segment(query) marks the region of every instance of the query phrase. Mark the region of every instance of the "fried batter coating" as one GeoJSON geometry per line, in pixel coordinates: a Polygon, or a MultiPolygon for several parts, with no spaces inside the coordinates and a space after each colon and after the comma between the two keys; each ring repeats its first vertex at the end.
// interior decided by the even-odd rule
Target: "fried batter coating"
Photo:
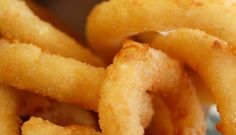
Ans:
{"type": "Polygon", "coordinates": [[[49,23],[45,22],[35,15],[25,3],[24,1],[18,0],[0,0],[0,33],[5,37],[14,40],[18,40],[22,42],[28,43],[32,43],[38,46],[43,50],[48,51],[52,53],[61,55],[65,57],[74,58],[83,62],[98,66],[104,66],[104,62],[99,58],[93,54],[87,49],[83,47],[79,44],[73,39],[62,32],[55,28],[49,23]]]}
{"type": "Polygon", "coordinates": [[[13,44],[3,41],[0,44],[0,83],[1,83],[15,87],[19,89],[27,90],[46,96],[53,98],[57,100],[71,103],[75,103],[81,105],[86,108],[97,110],[99,92],[101,85],[105,72],[105,68],[97,68],[75,60],[67,58],[67,59],[60,56],[47,54],[42,52],[38,47],[28,44],[21,44],[19,43],[13,44]]]}
{"type": "Polygon", "coordinates": [[[236,60],[235,51],[232,46],[221,40],[217,38],[198,30],[186,29],[180,29],[175,31],[171,32],[166,36],[159,35],[154,36],[152,40],[149,39],[148,41],[152,47],[162,50],[172,56],[185,63],[193,69],[199,73],[206,83],[211,90],[215,100],[219,112],[221,117],[223,127],[223,131],[225,135],[231,135],[236,134],[236,103],[236,98],[235,100],[236,92],[235,93],[236,85],[236,60]]]}
{"type": "Polygon", "coordinates": [[[49,122],[50,121],[43,120],[40,118],[38,118],[32,117],[30,120],[24,123],[21,129],[22,129],[22,135],[101,135],[99,132],[94,129],[88,127],[78,126],[74,126],[62,127],[49,122]]]}
{"type": "Polygon", "coordinates": [[[88,40],[92,48],[98,53],[105,58],[111,61],[111,60],[116,53],[121,47],[121,42],[126,38],[143,32],[154,31],[166,31],[178,28],[188,28],[199,29],[222,39],[228,42],[233,45],[236,45],[236,9],[235,11],[236,6],[235,1],[233,2],[229,0],[147,0],[112,0],[108,1],[105,1],[95,7],[91,13],[88,18],[87,25],[87,34],[88,40]]]}
{"type": "Polygon", "coordinates": [[[171,59],[164,54],[148,47],[147,45],[141,44],[136,42],[128,41],[114,59],[113,64],[108,67],[104,82],[101,89],[101,97],[99,101],[99,107],[100,125],[104,135],[114,134],[121,135],[128,135],[133,134],[140,135],[144,133],[143,127],[141,124],[141,118],[140,118],[142,110],[145,110],[142,105],[143,94],[147,94],[146,91],[153,92],[160,91],[167,95],[165,102],[169,103],[168,106],[173,112],[172,118],[178,128],[175,132],[181,133],[200,134],[204,134],[205,130],[204,115],[194,89],[188,79],[183,72],[179,63],[171,59]],[[177,108],[173,108],[174,105],[177,108]],[[176,71],[174,75],[174,70],[176,71]],[[178,86],[176,90],[176,86],[178,86]],[[163,89],[168,88],[170,89],[163,89]]]}

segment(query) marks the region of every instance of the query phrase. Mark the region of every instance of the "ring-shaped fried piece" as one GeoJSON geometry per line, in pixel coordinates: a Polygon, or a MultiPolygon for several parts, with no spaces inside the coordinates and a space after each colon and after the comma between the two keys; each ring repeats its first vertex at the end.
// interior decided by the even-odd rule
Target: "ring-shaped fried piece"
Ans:
{"type": "Polygon", "coordinates": [[[167,36],[155,35],[147,40],[144,40],[144,42],[149,42],[152,47],[159,49],[185,63],[193,69],[199,73],[211,90],[221,117],[223,127],[223,131],[225,135],[231,135],[236,134],[236,121],[235,123],[236,115],[236,98],[235,100],[236,92],[235,93],[236,85],[236,59],[234,47],[219,39],[203,32],[198,30],[186,29],[179,29],[169,33],[167,36]]]}

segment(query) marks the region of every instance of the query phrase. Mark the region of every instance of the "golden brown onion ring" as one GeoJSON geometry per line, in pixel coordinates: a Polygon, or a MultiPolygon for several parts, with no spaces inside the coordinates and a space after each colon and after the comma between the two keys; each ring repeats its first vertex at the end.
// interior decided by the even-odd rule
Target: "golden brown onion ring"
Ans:
{"type": "Polygon", "coordinates": [[[24,1],[16,0],[0,0],[0,33],[5,37],[14,40],[20,40],[21,42],[32,43],[38,46],[44,50],[67,57],[74,58],[81,61],[98,66],[103,66],[104,64],[102,60],[93,54],[88,50],[80,45],[73,39],[57,29],[48,23],[41,20],[30,10],[27,6],[24,1]]]}
{"type": "Polygon", "coordinates": [[[163,92],[171,98],[166,99],[166,102],[172,102],[173,107],[173,101],[178,109],[174,110],[169,103],[169,106],[175,115],[173,115],[173,119],[178,127],[177,133],[183,133],[188,132],[202,134],[205,130],[204,118],[203,113],[194,89],[188,79],[183,72],[180,65],[176,61],[172,60],[162,53],[149,48],[147,45],[137,43],[137,42],[128,41],[114,59],[113,64],[108,67],[104,82],[101,89],[101,97],[99,101],[99,107],[100,125],[104,135],[115,134],[120,135],[143,134],[143,128],[141,124],[141,110],[144,109],[142,105],[142,95],[149,91],[153,92],[162,88],[170,88],[163,92]],[[176,74],[174,74],[173,70],[177,70],[176,74]],[[174,89],[176,85],[180,89],[174,89]],[[173,74],[172,78],[169,77],[173,74]]]}
{"type": "MultiPolygon", "coordinates": [[[[42,95],[51,97],[60,101],[70,102],[79,104],[85,107],[93,110],[97,110],[98,99],[98,95],[105,72],[103,68],[97,68],[75,61],[71,59],[65,59],[59,56],[53,56],[39,51],[41,50],[34,46],[26,44],[13,44],[11,45],[7,42],[2,42],[0,48],[0,61],[1,59],[0,68],[0,82],[8,85],[38,93],[42,95]],[[64,80],[70,80],[65,82],[64,80]]],[[[167,63],[165,62],[172,61],[167,56],[163,55],[163,60],[161,59],[155,63],[159,63],[158,71],[158,89],[164,90],[168,88],[169,91],[166,91],[166,93],[171,93],[174,89],[184,77],[181,77],[183,73],[180,65],[176,61],[167,63]]],[[[142,107],[149,108],[146,112],[141,111],[142,126],[146,126],[149,122],[152,111],[148,105],[149,104],[141,104],[142,107]]],[[[198,123],[202,121],[202,115],[201,111],[196,111],[189,116],[195,119],[200,118],[194,123],[198,123]]],[[[188,95],[195,104],[189,108],[191,111],[191,107],[195,108],[197,104],[198,100],[188,95]]],[[[194,125],[192,128],[201,129],[203,125],[197,126],[194,125]]],[[[140,101],[146,103],[149,101],[147,100],[140,101]]],[[[201,110],[200,106],[197,110],[201,110]]],[[[140,98],[145,100],[145,97],[140,98]]],[[[176,103],[182,103],[177,101],[176,101],[176,103]]]]}
{"type": "Polygon", "coordinates": [[[57,100],[72,103],[76,103],[81,105],[86,108],[97,110],[99,92],[101,85],[105,72],[105,68],[97,68],[75,60],[67,58],[67,59],[60,56],[47,54],[48,53],[42,53],[38,47],[28,44],[23,44],[17,43],[12,45],[8,42],[4,41],[0,41],[0,81],[1,83],[15,87],[19,89],[28,90],[46,96],[53,98],[57,100]]]}
{"type": "Polygon", "coordinates": [[[38,118],[32,117],[30,120],[24,123],[21,129],[22,129],[22,135],[100,135],[102,134],[98,132],[94,129],[88,127],[78,126],[74,126],[62,127],[54,124],[48,121],[44,120],[43,120],[40,118],[38,118]]]}
{"type": "Polygon", "coordinates": [[[19,135],[20,131],[19,129],[20,127],[20,120],[18,116],[18,111],[19,109],[17,101],[18,102],[17,96],[14,90],[10,88],[2,86],[0,86],[0,122],[0,133],[4,135],[19,135]]]}
{"type": "Polygon", "coordinates": [[[87,34],[88,40],[92,48],[98,53],[106,59],[111,60],[115,54],[121,47],[121,42],[126,38],[143,32],[152,31],[165,31],[184,27],[198,29],[205,31],[220,38],[225,40],[231,44],[236,45],[236,17],[235,2],[230,1],[226,0],[147,0],[126,0],[112,0],[103,2],[95,7],[88,18],[87,29],[87,34]]]}
{"type": "Polygon", "coordinates": [[[163,51],[180,60],[198,72],[212,91],[217,107],[218,111],[219,111],[224,129],[224,134],[229,135],[236,134],[236,121],[235,123],[236,115],[236,98],[235,100],[236,92],[235,93],[236,85],[236,60],[235,51],[232,46],[221,40],[217,38],[198,30],[185,29],[182,29],[171,32],[166,36],[153,36],[152,40],[148,39],[148,41],[144,41],[150,43],[152,47],[163,50],[163,51]]]}

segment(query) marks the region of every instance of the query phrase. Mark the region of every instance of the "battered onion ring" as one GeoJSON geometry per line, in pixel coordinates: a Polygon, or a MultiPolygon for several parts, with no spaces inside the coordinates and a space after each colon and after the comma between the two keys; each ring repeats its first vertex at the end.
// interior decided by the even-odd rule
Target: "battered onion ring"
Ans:
{"type": "Polygon", "coordinates": [[[98,66],[104,65],[103,61],[88,50],[84,48],[80,45],[73,39],[57,29],[48,23],[41,20],[28,8],[24,1],[18,0],[0,0],[0,33],[5,37],[11,39],[16,39],[28,43],[32,43],[38,46],[44,50],[46,50],[52,53],[59,54],[65,57],[75,58],[80,61],[85,62],[98,66]]]}
{"type": "MultiPolygon", "coordinates": [[[[195,87],[197,93],[202,105],[205,107],[208,107],[214,103],[213,95],[212,94],[211,90],[206,84],[204,81],[201,76],[191,69],[187,67],[185,67],[185,69],[190,78],[191,78],[193,86],[195,87]]],[[[142,42],[150,43],[157,34],[156,32],[146,32],[142,34],[137,35],[139,36],[137,37],[136,38],[136,39],[142,42]]]]}
{"type": "Polygon", "coordinates": [[[146,31],[163,31],[170,30],[183,27],[192,28],[196,28],[207,32],[220,38],[225,40],[231,44],[236,46],[236,15],[235,17],[236,12],[235,7],[236,9],[235,1],[223,0],[147,0],[109,0],[111,1],[106,1],[96,6],[88,18],[87,29],[87,34],[88,40],[94,50],[106,59],[111,60],[115,54],[121,47],[120,43],[126,38],[139,33],[146,31]]]}
{"type": "Polygon", "coordinates": [[[101,89],[101,97],[99,101],[99,107],[100,125],[104,135],[116,134],[118,135],[143,134],[143,128],[140,122],[141,110],[145,110],[142,106],[142,95],[149,91],[157,90],[165,88],[172,88],[165,91],[165,93],[173,99],[165,102],[175,102],[178,109],[174,110],[169,103],[169,106],[177,117],[172,117],[178,127],[178,133],[185,133],[190,131],[192,133],[204,134],[205,128],[203,113],[196,94],[191,86],[191,83],[185,82],[190,80],[181,76],[174,76],[177,74],[182,73],[180,65],[175,61],[172,60],[162,53],[154,50],[145,45],[130,41],[125,43],[123,48],[115,57],[112,65],[108,67],[104,82],[101,89]],[[180,86],[181,89],[174,91],[175,86],[180,86]],[[177,70],[176,74],[168,71],[170,67],[170,71],[177,70]],[[184,116],[179,114],[184,110],[184,116]],[[190,99],[189,103],[186,103],[186,99],[190,99]],[[177,120],[176,118],[180,116],[183,116],[177,120]],[[184,80],[183,85],[179,84],[184,80]],[[188,87],[183,87],[186,83],[188,87]],[[181,99],[177,100],[179,95],[181,99]],[[183,89],[183,92],[179,91],[183,89]]]}
{"type": "Polygon", "coordinates": [[[14,90],[3,86],[0,86],[0,107],[1,105],[0,114],[0,133],[6,135],[18,135],[20,131],[19,132],[20,125],[20,121],[17,113],[19,108],[18,109],[17,98],[15,91],[12,91],[14,90]]]}
{"type": "MultiPolygon", "coordinates": [[[[75,61],[71,59],[65,59],[59,56],[53,56],[39,51],[41,50],[34,46],[26,44],[15,44],[11,45],[7,42],[2,42],[0,46],[0,82],[9,85],[22,89],[28,90],[34,92],[62,101],[76,103],[93,110],[97,110],[98,99],[98,95],[105,72],[103,68],[97,68],[84,64],[75,61]],[[64,80],[70,80],[66,82],[64,80]]],[[[159,63],[158,71],[158,89],[175,88],[179,81],[184,78],[181,77],[182,71],[177,69],[180,69],[180,65],[173,62],[165,63],[171,60],[167,57],[162,56],[164,60],[155,63],[159,63]]],[[[148,104],[148,100],[142,100],[146,99],[143,93],[141,100],[141,106],[147,108],[147,110],[141,112],[142,126],[146,126],[150,120],[150,114],[153,112],[148,104]]],[[[198,123],[202,121],[202,115],[201,111],[196,111],[189,116],[195,119],[198,118],[194,123],[198,123]]],[[[197,130],[202,129],[203,125],[197,126],[189,126],[197,130]]],[[[194,102],[198,102],[198,100],[188,95],[194,102]]],[[[189,109],[197,107],[195,103],[189,109]]],[[[200,106],[197,110],[201,110],[200,106]]],[[[178,102],[176,100],[176,105],[178,102]]]]}
{"type": "Polygon", "coordinates": [[[72,59],[66,59],[60,56],[52,55],[46,53],[42,53],[38,47],[28,44],[23,44],[17,43],[12,45],[6,41],[0,41],[0,83],[1,83],[15,87],[19,89],[28,90],[46,96],[53,98],[57,100],[72,103],[76,103],[85,107],[93,110],[97,110],[99,91],[101,86],[101,82],[104,78],[105,70],[104,68],[98,68],[76,61],[72,59]]]}
{"type": "Polygon", "coordinates": [[[236,121],[235,123],[236,115],[236,98],[235,100],[236,92],[235,93],[236,85],[236,70],[236,58],[234,49],[229,45],[225,42],[219,39],[204,33],[198,30],[185,29],[181,29],[170,33],[165,37],[160,35],[153,38],[150,42],[151,46],[157,49],[160,49],[177,58],[188,65],[192,68],[196,70],[203,78],[207,84],[211,89],[214,97],[217,104],[217,108],[220,114],[222,122],[224,128],[223,130],[225,135],[231,135],[236,134],[236,121]]]}
{"type": "Polygon", "coordinates": [[[38,118],[32,117],[30,120],[24,123],[21,129],[22,129],[22,135],[100,135],[102,134],[98,132],[94,129],[88,127],[78,126],[74,126],[62,127],[49,122],[50,121],[45,121],[40,118],[38,118]]]}

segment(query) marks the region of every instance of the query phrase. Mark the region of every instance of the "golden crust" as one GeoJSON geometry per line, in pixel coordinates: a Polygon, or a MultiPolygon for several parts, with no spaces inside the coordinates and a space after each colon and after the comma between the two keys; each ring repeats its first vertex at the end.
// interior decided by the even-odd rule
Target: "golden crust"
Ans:
{"type": "Polygon", "coordinates": [[[198,30],[186,29],[180,29],[170,33],[166,36],[156,36],[150,41],[150,45],[155,48],[163,51],[172,56],[185,63],[199,73],[206,83],[211,90],[217,105],[217,108],[221,116],[222,124],[224,127],[224,134],[229,135],[236,134],[235,120],[236,116],[235,92],[236,84],[235,86],[236,76],[236,71],[235,73],[236,65],[236,58],[234,48],[226,42],[198,30]],[[217,47],[215,46],[217,41],[217,47]]]}
{"type": "Polygon", "coordinates": [[[42,52],[38,47],[28,44],[23,44],[19,43],[11,44],[5,41],[0,43],[0,82],[7,85],[13,86],[19,89],[28,90],[46,96],[53,98],[57,100],[66,102],[79,104],[85,107],[93,110],[97,110],[98,99],[101,82],[105,73],[105,68],[97,68],[75,60],[61,57],[61,56],[47,54],[42,52]]]}
{"type": "MultiPolygon", "coordinates": [[[[99,101],[99,108],[100,124],[103,134],[107,135],[111,134],[124,135],[128,135],[133,134],[140,135],[144,133],[143,125],[140,123],[142,114],[142,110],[145,110],[142,100],[143,96],[147,92],[155,92],[165,87],[167,89],[162,89],[163,93],[173,99],[164,99],[168,102],[176,105],[177,109],[175,111],[170,103],[168,106],[173,112],[172,120],[175,121],[176,131],[181,134],[185,132],[203,134],[205,133],[204,115],[195,92],[194,89],[189,82],[188,78],[183,77],[179,77],[180,80],[172,79],[168,78],[172,75],[175,76],[171,71],[175,69],[177,74],[183,72],[180,66],[177,62],[172,60],[162,53],[150,48],[146,45],[141,44],[136,42],[128,41],[116,56],[114,59],[113,64],[108,67],[104,82],[101,89],[101,97],[99,101]],[[174,87],[168,86],[169,81],[166,81],[164,85],[159,84],[164,80],[167,80],[167,78],[173,81],[174,87]],[[185,111],[185,116],[177,112],[181,109],[185,111]],[[175,65],[169,70],[164,68],[173,65],[175,65]],[[176,85],[178,89],[175,89],[176,85]],[[186,101],[190,101],[187,104],[186,101]],[[165,72],[165,74],[161,73],[165,72]]],[[[185,75],[184,73],[179,75],[185,75]]]]}
{"type": "Polygon", "coordinates": [[[52,53],[61,55],[65,57],[74,58],[83,62],[98,66],[105,66],[104,62],[97,56],[93,54],[87,49],[83,47],[79,44],[73,39],[62,32],[55,28],[50,24],[42,20],[33,13],[27,6],[24,1],[16,0],[1,0],[0,3],[0,31],[1,35],[7,38],[21,41],[27,43],[32,43],[38,46],[44,50],[52,53]]]}
{"type": "Polygon", "coordinates": [[[235,0],[234,2],[227,0],[204,0],[206,1],[198,0],[148,0],[148,2],[145,0],[111,0],[103,2],[95,7],[92,11],[88,18],[87,25],[87,34],[88,40],[91,46],[95,51],[106,59],[111,60],[121,47],[121,43],[124,39],[138,34],[143,32],[154,31],[166,31],[179,28],[188,28],[199,29],[222,39],[228,42],[233,45],[236,45],[236,21],[235,0]]]}

